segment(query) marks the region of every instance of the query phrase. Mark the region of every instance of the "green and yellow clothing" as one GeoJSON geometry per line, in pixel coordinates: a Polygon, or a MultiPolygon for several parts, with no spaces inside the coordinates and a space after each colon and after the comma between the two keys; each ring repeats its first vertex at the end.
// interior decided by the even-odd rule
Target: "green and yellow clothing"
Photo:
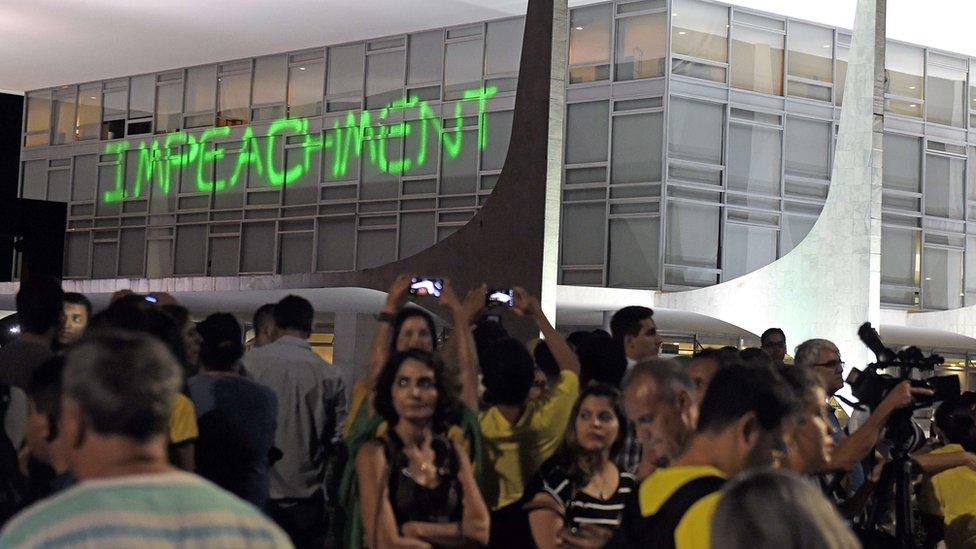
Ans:
{"type": "Polygon", "coordinates": [[[548,458],[552,456],[561,441],[579,392],[579,379],[576,373],[563,369],[557,381],[547,395],[527,403],[523,413],[514,425],[509,422],[495,405],[480,413],[478,418],[485,451],[485,460],[483,493],[490,509],[494,511],[513,503],[522,497],[526,484],[548,458]]]}

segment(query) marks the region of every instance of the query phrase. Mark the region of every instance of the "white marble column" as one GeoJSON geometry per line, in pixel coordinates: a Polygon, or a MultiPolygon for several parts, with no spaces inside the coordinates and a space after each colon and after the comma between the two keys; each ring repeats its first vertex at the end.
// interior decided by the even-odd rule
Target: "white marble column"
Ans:
{"type": "Polygon", "coordinates": [[[839,347],[848,366],[862,366],[874,357],[857,339],[857,327],[866,320],[877,326],[880,315],[880,230],[881,226],[882,110],[874,108],[876,69],[883,69],[884,22],[884,0],[858,0],[840,127],[834,159],[830,191],[821,215],[807,237],[790,253],[770,265],[731,281],[699,290],[658,294],[655,301],[658,306],[701,313],[723,320],[757,334],[775,325],[785,331],[790,348],[809,338],[820,337],[834,341],[839,347]],[[876,18],[882,21],[876,28],[876,18]]]}

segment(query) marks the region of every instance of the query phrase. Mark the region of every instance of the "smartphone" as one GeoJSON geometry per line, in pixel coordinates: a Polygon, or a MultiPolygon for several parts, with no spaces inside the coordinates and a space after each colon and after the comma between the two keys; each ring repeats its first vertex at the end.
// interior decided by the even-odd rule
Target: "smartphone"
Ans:
{"type": "Polygon", "coordinates": [[[145,301],[156,304],[155,303],[158,301],[156,295],[152,293],[148,294],[144,297],[145,301]]]}
{"type": "Polygon", "coordinates": [[[443,287],[443,279],[424,277],[415,277],[411,279],[410,294],[420,296],[431,296],[435,298],[439,298],[443,287]]]}
{"type": "Polygon", "coordinates": [[[498,289],[493,288],[486,291],[485,307],[502,306],[511,308],[514,304],[514,292],[512,288],[498,289]]]}

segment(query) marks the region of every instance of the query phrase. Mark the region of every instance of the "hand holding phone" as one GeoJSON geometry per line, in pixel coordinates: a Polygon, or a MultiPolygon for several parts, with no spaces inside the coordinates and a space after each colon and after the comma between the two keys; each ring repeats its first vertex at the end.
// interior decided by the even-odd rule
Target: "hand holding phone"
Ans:
{"type": "Polygon", "coordinates": [[[443,279],[427,277],[412,277],[409,291],[411,295],[422,296],[431,296],[435,298],[439,298],[444,285],[443,279]]]}
{"type": "Polygon", "coordinates": [[[495,288],[486,290],[485,295],[485,307],[502,306],[510,308],[514,306],[514,290],[510,288],[505,288],[501,289],[495,288]]]}

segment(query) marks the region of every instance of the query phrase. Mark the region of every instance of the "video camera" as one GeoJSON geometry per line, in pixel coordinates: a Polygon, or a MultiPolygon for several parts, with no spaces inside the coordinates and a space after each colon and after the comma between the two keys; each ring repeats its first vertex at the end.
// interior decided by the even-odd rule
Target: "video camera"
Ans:
{"type": "Polygon", "coordinates": [[[867,321],[858,329],[858,335],[863,343],[876,355],[877,362],[870,364],[863,370],[852,369],[847,379],[853,394],[859,401],[873,410],[893,388],[903,381],[908,379],[913,387],[930,389],[935,393],[930,397],[916,399],[915,408],[928,406],[935,402],[957,397],[960,393],[960,384],[958,376],[932,376],[925,379],[911,379],[913,372],[934,371],[935,366],[944,362],[944,358],[934,353],[926,358],[917,347],[912,346],[901,350],[896,353],[884,346],[877,332],[867,321]],[[889,375],[881,372],[897,368],[898,375],[889,375]]]}

